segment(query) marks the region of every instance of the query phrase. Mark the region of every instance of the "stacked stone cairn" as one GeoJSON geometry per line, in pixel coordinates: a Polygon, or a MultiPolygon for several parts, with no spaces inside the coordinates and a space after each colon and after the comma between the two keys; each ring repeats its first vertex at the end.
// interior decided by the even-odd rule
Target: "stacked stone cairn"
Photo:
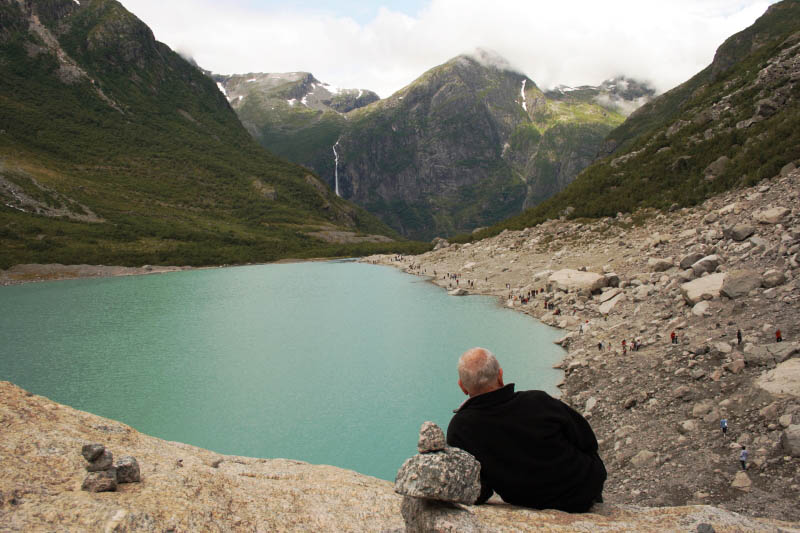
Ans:
{"type": "Polygon", "coordinates": [[[446,446],[444,433],[434,422],[425,422],[421,427],[418,444],[418,454],[406,460],[399,470],[395,482],[395,492],[404,496],[401,511],[406,525],[405,533],[487,533],[471,513],[458,504],[474,504],[480,493],[480,463],[470,454],[462,450],[446,446]]]}
{"type": "Polygon", "coordinates": [[[82,490],[93,492],[101,492],[116,491],[118,484],[139,482],[141,480],[139,464],[133,456],[123,456],[114,464],[112,451],[108,450],[101,444],[87,444],[82,447],[81,453],[89,463],[86,467],[88,474],[82,485],[82,490]]]}

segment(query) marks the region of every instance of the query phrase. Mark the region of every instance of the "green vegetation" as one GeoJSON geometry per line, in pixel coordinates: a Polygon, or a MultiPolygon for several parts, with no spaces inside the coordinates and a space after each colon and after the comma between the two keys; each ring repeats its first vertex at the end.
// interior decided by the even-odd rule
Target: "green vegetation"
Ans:
{"type": "Polygon", "coordinates": [[[717,51],[714,63],[687,82],[645,105],[607,137],[621,147],[611,156],[597,162],[585,170],[562,192],[539,205],[475,235],[462,235],[453,240],[460,242],[494,235],[505,229],[522,229],[562,215],[568,206],[575,208],[569,218],[616,216],[617,212],[630,213],[643,208],[666,209],[673,205],[688,206],[699,204],[709,197],[733,188],[753,185],[763,179],[775,176],[786,163],[800,160],[800,131],[796,126],[800,120],[800,84],[787,85],[788,79],[779,78],[770,85],[754,85],[758,73],[782,50],[800,41],[800,1],[785,0],[774,5],[752,26],[727,40],[717,51]],[[736,125],[754,115],[758,101],[779,89],[784,91],[785,103],[779,112],[746,128],[736,125]],[[730,110],[714,121],[707,111],[727,94],[730,110]],[[729,158],[729,163],[711,179],[706,179],[706,168],[723,156],[729,158]]]}
{"type": "Polygon", "coordinates": [[[48,262],[134,265],[149,264],[199,265],[272,261],[284,257],[347,256],[376,251],[424,249],[419,243],[331,245],[308,236],[309,232],[332,225],[358,233],[395,234],[370,214],[340,199],[307,170],[265,152],[243,128],[212,80],[153,38],[150,30],[113,0],[91,0],[79,6],[71,2],[35,2],[40,18],[58,37],[63,49],[83,70],[61,65],[40,39],[27,31],[28,24],[18,4],[1,5],[0,64],[0,175],[43,205],[67,209],[75,215],[85,214],[81,205],[91,209],[102,221],[94,223],[36,214],[34,206],[22,204],[0,186],[0,268],[24,262],[48,262]]]}

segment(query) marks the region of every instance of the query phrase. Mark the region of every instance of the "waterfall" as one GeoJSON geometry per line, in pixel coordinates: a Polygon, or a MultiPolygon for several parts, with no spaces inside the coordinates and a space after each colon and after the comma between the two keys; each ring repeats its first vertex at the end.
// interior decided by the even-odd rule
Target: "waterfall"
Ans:
{"type": "Polygon", "coordinates": [[[336,147],[339,143],[338,139],[333,146],[333,151],[335,159],[335,194],[341,198],[341,195],[339,187],[338,170],[338,165],[339,157],[337,152],[336,147]]]}
{"type": "Polygon", "coordinates": [[[523,109],[527,112],[527,107],[525,93],[526,79],[523,79],[522,82],[521,90],[522,104],[523,109]]]}

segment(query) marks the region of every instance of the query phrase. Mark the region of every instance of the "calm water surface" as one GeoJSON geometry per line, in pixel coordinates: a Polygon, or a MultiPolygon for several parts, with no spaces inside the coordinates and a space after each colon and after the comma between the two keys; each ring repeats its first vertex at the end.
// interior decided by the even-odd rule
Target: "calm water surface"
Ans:
{"type": "Polygon", "coordinates": [[[284,457],[348,468],[390,480],[403,460],[415,452],[417,431],[423,420],[434,420],[445,429],[454,409],[465,398],[456,385],[455,366],[459,355],[470,346],[487,346],[497,354],[508,382],[515,382],[518,389],[538,388],[554,392],[560,374],[550,366],[564,355],[552,342],[560,333],[521,314],[501,308],[489,297],[451,297],[431,284],[391,268],[345,262],[270,265],[194,271],[146,276],[52,282],[0,288],[0,378],[64,404],[123,422],[147,434],[231,454],[269,458],[284,457]]]}

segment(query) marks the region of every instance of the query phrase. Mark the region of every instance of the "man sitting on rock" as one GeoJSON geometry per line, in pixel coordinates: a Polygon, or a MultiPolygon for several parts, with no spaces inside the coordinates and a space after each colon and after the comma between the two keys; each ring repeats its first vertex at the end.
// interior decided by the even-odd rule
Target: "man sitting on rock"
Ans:
{"type": "Polygon", "coordinates": [[[542,391],[514,391],[514,384],[504,385],[502,369],[492,353],[484,348],[473,348],[463,354],[458,362],[459,386],[469,397],[457,410],[448,427],[446,443],[471,453],[481,464],[481,493],[475,504],[485,503],[494,491],[507,503],[539,509],[557,509],[569,512],[585,512],[597,501],[602,501],[602,489],[607,475],[604,465],[597,452],[598,443],[588,422],[572,408],[542,391]]]}

